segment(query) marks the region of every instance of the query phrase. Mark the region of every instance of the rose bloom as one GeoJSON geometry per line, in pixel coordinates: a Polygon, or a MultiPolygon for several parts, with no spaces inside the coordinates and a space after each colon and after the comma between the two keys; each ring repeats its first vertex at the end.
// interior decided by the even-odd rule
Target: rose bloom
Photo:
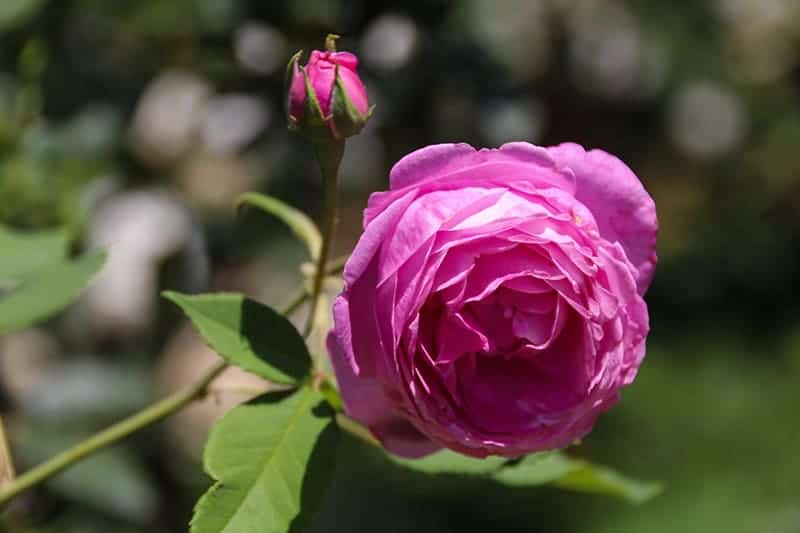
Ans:
{"type": "Polygon", "coordinates": [[[525,143],[509,143],[498,149],[476,150],[464,143],[429,146],[404,157],[391,171],[391,190],[371,195],[364,217],[364,232],[345,267],[343,292],[334,304],[335,327],[327,342],[347,413],[368,427],[387,449],[404,457],[419,457],[444,447],[478,458],[493,454],[511,457],[566,446],[590,432],[597,416],[617,402],[620,388],[631,383],[644,356],[649,324],[647,307],[642,297],[651,281],[657,260],[655,246],[658,227],[654,203],[634,173],[616,157],[599,150],[586,151],[574,143],[545,148],[525,143]]]}

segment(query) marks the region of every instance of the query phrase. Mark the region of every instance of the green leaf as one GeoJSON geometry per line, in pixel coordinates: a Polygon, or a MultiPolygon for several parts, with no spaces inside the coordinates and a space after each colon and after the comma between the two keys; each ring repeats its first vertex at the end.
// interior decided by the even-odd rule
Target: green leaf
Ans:
{"type": "Polygon", "coordinates": [[[516,487],[532,487],[550,484],[556,487],[582,492],[603,494],[620,497],[634,503],[641,503],[658,494],[661,489],[657,483],[636,481],[625,477],[608,468],[595,465],[583,460],[571,458],[561,451],[545,452],[527,456],[516,462],[500,457],[495,456],[479,459],[468,457],[449,450],[443,450],[420,459],[412,460],[399,458],[386,454],[393,463],[412,470],[429,474],[465,475],[489,477],[505,485],[516,487]]]}
{"type": "Polygon", "coordinates": [[[62,229],[33,232],[16,232],[0,225],[0,287],[13,284],[21,281],[28,275],[45,266],[62,260],[66,256],[69,239],[66,231],[62,229]]]}
{"type": "Polygon", "coordinates": [[[442,450],[420,459],[404,459],[389,455],[390,459],[397,464],[409,469],[430,474],[488,475],[499,469],[508,459],[494,456],[483,459],[472,458],[449,450],[442,450]]]}
{"type": "Polygon", "coordinates": [[[497,471],[493,477],[498,481],[509,486],[535,486],[547,484],[557,480],[580,467],[581,461],[573,460],[561,452],[544,452],[523,457],[519,462],[510,464],[504,468],[497,471]]]}
{"type": "Polygon", "coordinates": [[[164,296],[178,305],[187,315],[208,344],[226,361],[275,383],[294,384],[306,377],[311,371],[311,358],[304,340],[290,322],[271,308],[238,294],[222,293],[190,296],[172,292],[165,292],[164,296]]]}
{"type": "Polygon", "coordinates": [[[581,466],[555,481],[554,485],[561,488],[583,492],[598,493],[620,497],[633,503],[642,503],[659,494],[662,490],[661,484],[654,482],[646,482],[630,479],[609,468],[584,462],[581,466]]]}
{"type": "Polygon", "coordinates": [[[0,334],[25,327],[54,314],[73,301],[103,265],[106,257],[105,252],[83,256],[75,260],[57,263],[40,269],[28,277],[19,285],[0,298],[0,334]]]}
{"type": "Polygon", "coordinates": [[[634,503],[641,503],[658,494],[662,490],[658,483],[636,481],[625,477],[606,467],[595,465],[583,460],[571,458],[562,452],[550,452],[528,456],[518,463],[498,470],[493,477],[498,481],[509,486],[528,487],[543,485],[550,483],[556,487],[582,492],[597,493],[620,497],[634,503]]]}
{"type": "Polygon", "coordinates": [[[251,206],[256,207],[276,217],[289,227],[294,234],[305,244],[312,258],[316,259],[319,255],[322,244],[322,237],[317,227],[311,219],[301,211],[284,203],[273,197],[256,193],[245,193],[238,198],[237,207],[251,206]]]}
{"type": "Polygon", "coordinates": [[[197,503],[191,525],[191,533],[240,533],[250,532],[283,533],[287,531],[300,531],[308,526],[332,479],[339,432],[331,418],[332,412],[318,392],[306,387],[292,393],[270,393],[233,409],[212,429],[204,454],[205,469],[217,482],[197,503]]]}

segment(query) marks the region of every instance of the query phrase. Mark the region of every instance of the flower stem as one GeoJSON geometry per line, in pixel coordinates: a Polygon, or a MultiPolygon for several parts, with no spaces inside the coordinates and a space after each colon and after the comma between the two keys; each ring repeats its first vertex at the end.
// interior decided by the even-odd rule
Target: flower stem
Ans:
{"type": "MultiPolygon", "coordinates": [[[[209,386],[229,365],[224,361],[220,361],[194,383],[120,422],[83,441],[14,479],[10,451],[6,441],[2,419],[0,419],[0,507],[21,493],[37,485],[76,463],[105,448],[179,411],[194,401],[203,397],[207,394],[209,386]]],[[[288,316],[300,307],[310,296],[305,289],[301,287],[282,311],[283,315],[288,316]]],[[[336,273],[340,268],[340,262],[335,262],[328,266],[328,273],[336,273]]]]}
{"type": "Polygon", "coordinates": [[[205,395],[209,384],[229,365],[221,360],[205,373],[201,379],[182,390],[175,393],[147,408],[108,428],[26,472],[0,491],[0,505],[4,504],[22,492],[40,483],[90,455],[150,425],[163,419],[180,410],[193,401],[205,395]]]}
{"type": "Polygon", "coordinates": [[[313,327],[317,307],[325,276],[325,271],[333,239],[336,216],[338,170],[344,151],[344,141],[327,140],[315,142],[315,150],[322,174],[324,194],[324,206],[322,230],[323,241],[317,261],[312,288],[309,312],[304,331],[304,337],[308,337],[313,327]]]}
{"type": "Polygon", "coordinates": [[[381,448],[382,446],[381,442],[373,436],[368,429],[343,413],[336,413],[336,421],[339,427],[352,435],[369,444],[381,448]]]}

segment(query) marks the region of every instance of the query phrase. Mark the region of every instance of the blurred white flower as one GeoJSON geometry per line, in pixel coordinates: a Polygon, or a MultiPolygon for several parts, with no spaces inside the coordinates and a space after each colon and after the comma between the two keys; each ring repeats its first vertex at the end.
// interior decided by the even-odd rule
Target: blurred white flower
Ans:
{"type": "Polygon", "coordinates": [[[157,190],[119,193],[103,202],[92,217],[88,234],[89,248],[105,248],[108,252],[107,262],[86,293],[85,301],[90,315],[89,320],[98,333],[135,334],[147,328],[155,317],[159,268],[164,260],[189,246],[192,240],[193,228],[189,211],[165,191],[157,190]]]}
{"type": "Polygon", "coordinates": [[[167,166],[172,164],[190,148],[199,129],[205,119],[205,110],[211,91],[207,82],[191,74],[169,71],[162,74],[149,85],[141,98],[134,116],[131,134],[133,148],[142,160],[156,166],[167,166]]]}

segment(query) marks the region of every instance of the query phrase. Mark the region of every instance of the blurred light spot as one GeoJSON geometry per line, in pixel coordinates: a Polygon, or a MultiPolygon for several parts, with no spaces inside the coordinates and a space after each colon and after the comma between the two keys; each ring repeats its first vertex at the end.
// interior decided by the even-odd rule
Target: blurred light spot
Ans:
{"type": "Polygon", "coordinates": [[[3,354],[0,358],[0,383],[4,389],[17,404],[27,393],[45,380],[48,370],[56,363],[59,347],[55,338],[43,330],[37,329],[28,329],[6,335],[0,340],[0,350],[3,354]]]}
{"type": "Polygon", "coordinates": [[[713,3],[717,11],[723,19],[730,24],[756,29],[763,28],[772,28],[783,25],[798,7],[796,0],[717,0],[713,3]]]}
{"type": "Polygon", "coordinates": [[[508,0],[501,2],[489,2],[482,0],[468,0],[460,4],[460,9],[455,10],[455,37],[462,41],[461,31],[465,30],[479,42],[496,60],[509,68],[513,78],[520,80],[532,79],[542,74],[549,63],[551,52],[551,11],[549,2],[524,0],[508,0]]]}
{"type": "Polygon", "coordinates": [[[713,5],[727,30],[727,51],[730,68],[739,78],[749,82],[761,84],[774,82],[788,74],[796,63],[798,58],[797,39],[797,22],[800,15],[800,4],[795,0],[716,0],[713,5]]]}
{"type": "Polygon", "coordinates": [[[498,146],[510,141],[525,141],[534,142],[540,139],[545,126],[545,112],[540,102],[529,100],[514,100],[512,101],[497,101],[489,103],[483,110],[481,114],[481,128],[489,144],[493,146],[498,146]]]}
{"type": "Polygon", "coordinates": [[[418,31],[413,21],[409,17],[393,14],[385,14],[372,21],[366,29],[361,43],[362,57],[366,65],[379,70],[390,71],[400,69],[408,63],[416,48],[418,40],[418,31]]]}
{"type": "Polygon", "coordinates": [[[259,174],[263,169],[250,170],[240,157],[235,154],[206,151],[198,151],[181,167],[177,180],[186,198],[193,207],[208,210],[222,211],[228,213],[239,195],[251,189],[256,185],[254,176],[259,174]]]}
{"type": "Polygon", "coordinates": [[[133,148],[142,160],[156,166],[163,166],[172,164],[189,149],[200,126],[205,118],[205,107],[210,94],[210,88],[204,80],[190,74],[175,72],[166,72],[153,81],[146,89],[140,101],[134,116],[131,134],[133,148]]]}
{"type": "Polygon", "coordinates": [[[608,97],[616,97],[627,96],[637,91],[641,86],[643,63],[643,40],[638,22],[624,6],[610,2],[582,3],[576,10],[567,13],[570,32],[569,59],[573,82],[577,87],[608,97]]]}
{"type": "Polygon", "coordinates": [[[209,101],[203,135],[206,146],[209,150],[220,153],[234,152],[251,142],[267,127],[271,117],[268,108],[256,97],[243,94],[233,94],[215,97],[209,101]]]}
{"type": "Polygon", "coordinates": [[[282,33],[273,27],[249,21],[237,30],[235,38],[235,54],[238,61],[245,69],[258,74],[269,74],[283,68],[287,61],[288,45],[282,33]]]}
{"type": "Polygon", "coordinates": [[[91,317],[87,319],[101,336],[106,333],[127,335],[140,332],[151,324],[155,314],[158,285],[158,271],[163,261],[181,250],[191,239],[192,223],[189,211],[169,194],[158,189],[123,193],[112,197],[100,206],[92,218],[88,235],[89,246],[94,249],[103,248],[108,250],[108,261],[88,290],[86,300],[91,317]]]}
{"type": "Polygon", "coordinates": [[[718,84],[708,81],[690,83],[681,88],[673,100],[669,108],[668,123],[669,132],[674,143],[689,156],[705,159],[714,159],[725,155],[737,147],[745,136],[748,125],[748,119],[743,103],[736,94],[718,84]]]}

